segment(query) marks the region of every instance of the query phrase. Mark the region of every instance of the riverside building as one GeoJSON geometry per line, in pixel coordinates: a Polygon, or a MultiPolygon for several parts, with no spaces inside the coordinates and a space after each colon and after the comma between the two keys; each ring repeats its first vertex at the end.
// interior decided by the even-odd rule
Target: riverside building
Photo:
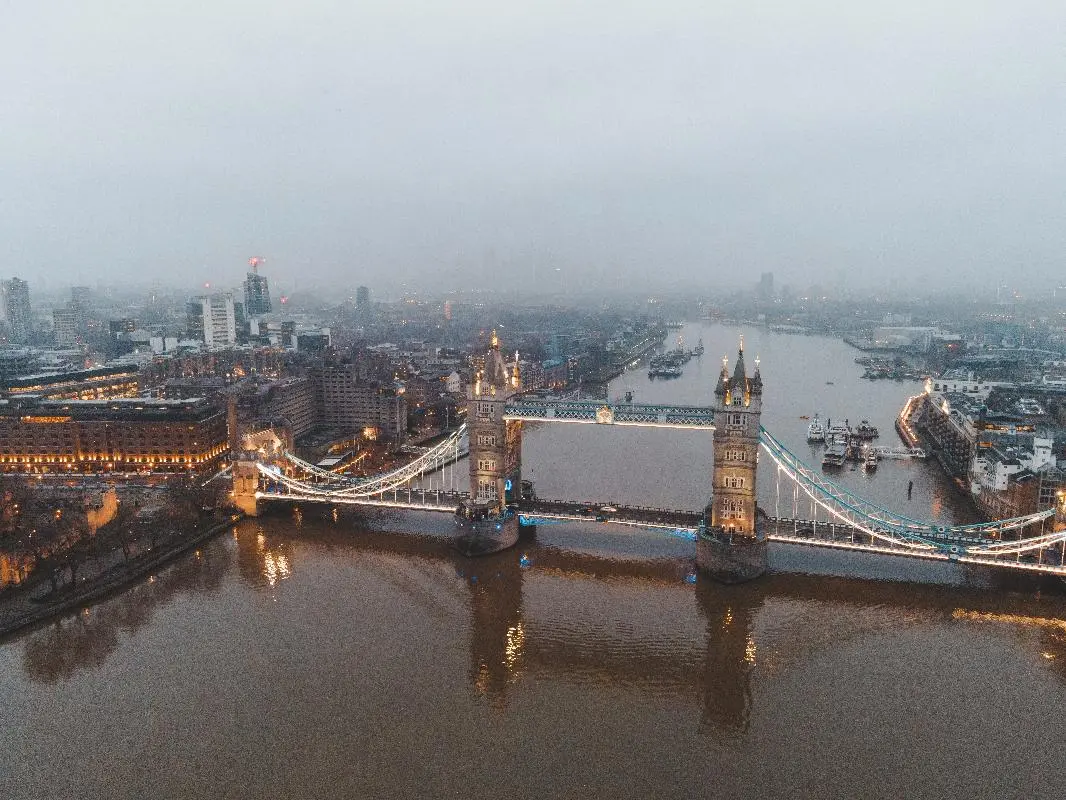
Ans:
{"type": "Polygon", "coordinates": [[[82,400],[130,397],[137,394],[140,386],[140,373],[138,368],[129,364],[106,366],[69,372],[53,372],[0,379],[0,395],[9,398],[33,396],[49,400],[82,400]]]}
{"type": "Polygon", "coordinates": [[[210,473],[219,469],[228,451],[227,422],[224,408],[202,399],[168,400],[138,398],[102,400],[49,400],[28,397],[0,401],[0,472],[30,474],[96,474],[117,472],[164,473],[210,473]]]}

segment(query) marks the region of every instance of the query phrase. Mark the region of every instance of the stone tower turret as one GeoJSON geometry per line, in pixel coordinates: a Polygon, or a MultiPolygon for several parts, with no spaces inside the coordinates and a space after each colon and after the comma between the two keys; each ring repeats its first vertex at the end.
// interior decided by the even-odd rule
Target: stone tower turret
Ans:
{"type": "Polygon", "coordinates": [[[697,542],[697,567],[723,582],[738,582],[757,577],[766,569],[766,542],[757,505],[757,467],[759,451],[763,385],[758,358],[753,375],[748,377],[742,338],[734,368],[730,375],[728,358],[724,358],[714,393],[714,417],[712,493],[705,511],[703,528],[697,542]]]}
{"type": "Polygon", "coordinates": [[[487,505],[494,511],[499,511],[519,494],[521,482],[521,421],[503,420],[506,401],[521,389],[521,379],[517,369],[517,357],[512,370],[502,356],[497,335],[493,330],[490,346],[485,357],[485,368],[476,374],[467,391],[467,420],[469,436],[470,494],[472,499],[487,505]]]}

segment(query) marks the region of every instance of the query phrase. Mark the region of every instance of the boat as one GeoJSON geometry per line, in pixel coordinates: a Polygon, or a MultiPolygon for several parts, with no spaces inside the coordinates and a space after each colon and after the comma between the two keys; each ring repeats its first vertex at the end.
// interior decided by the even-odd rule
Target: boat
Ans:
{"type": "Polygon", "coordinates": [[[868,449],[864,459],[864,468],[868,471],[876,470],[879,460],[879,458],[876,451],[872,449],[868,449]]]}
{"type": "Polygon", "coordinates": [[[823,467],[836,468],[842,467],[845,463],[847,458],[847,449],[845,445],[837,443],[828,446],[821,463],[823,467]]]}
{"type": "Polygon", "coordinates": [[[877,427],[873,425],[867,420],[863,419],[855,429],[853,435],[860,439],[873,439],[879,437],[879,432],[877,427]]]}
{"type": "Polygon", "coordinates": [[[680,377],[683,373],[681,367],[671,364],[664,364],[651,367],[648,372],[649,378],[675,378],[680,377]]]}
{"type": "Polygon", "coordinates": [[[906,459],[913,458],[920,459],[924,459],[928,457],[927,451],[919,447],[902,447],[898,448],[884,447],[878,447],[873,449],[879,458],[906,459]]]}
{"type": "Polygon", "coordinates": [[[705,348],[701,337],[698,341],[697,345],[692,352],[697,358],[703,355],[705,351],[705,348]]]}
{"type": "Polygon", "coordinates": [[[848,425],[838,423],[834,425],[829,419],[824,428],[824,440],[827,446],[836,443],[840,443],[847,444],[851,431],[848,425]]]}
{"type": "Polygon", "coordinates": [[[816,412],[808,427],[807,436],[808,442],[824,442],[825,431],[821,421],[816,412]]]}

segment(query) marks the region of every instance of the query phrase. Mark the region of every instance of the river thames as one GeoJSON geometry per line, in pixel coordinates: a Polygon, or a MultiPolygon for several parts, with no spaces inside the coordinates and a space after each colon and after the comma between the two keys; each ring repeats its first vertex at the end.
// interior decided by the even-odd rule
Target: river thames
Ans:
{"type": "MultiPolygon", "coordinates": [[[[0,795],[5,798],[209,798],[576,797],[1060,798],[1065,796],[1066,602],[1060,591],[1023,583],[1005,585],[986,574],[772,545],[772,574],[745,586],[723,587],[696,577],[690,541],[596,523],[542,526],[509,552],[471,561],[448,549],[445,519],[409,516],[409,533],[370,532],[358,519],[308,513],[300,521],[285,513],[247,521],[113,599],[0,643],[1,740],[0,795]]],[[[734,359],[741,330],[750,371],[758,354],[765,383],[763,424],[797,453],[817,464],[821,453],[805,444],[806,415],[870,421],[881,429],[881,444],[897,445],[893,417],[918,384],[860,381],[855,351],[838,340],[692,323],[682,331],[688,348],[702,337],[707,352],[677,379],[650,381],[642,368],[612,382],[613,397],[632,391],[637,402],[709,403],[723,353],[734,359]]],[[[558,425],[526,428],[523,466],[541,496],[697,509],[707,503],[712,437],[706,432],[558,425]]],[[[895,511],[948,523],[973,520],[972,508],[932,463],[884,461],[873,475],[846,465],[838,481],[895,511]]],[[[763,507],[779,502],[774,471],[764,464],[759,479],[763,507]]]]}

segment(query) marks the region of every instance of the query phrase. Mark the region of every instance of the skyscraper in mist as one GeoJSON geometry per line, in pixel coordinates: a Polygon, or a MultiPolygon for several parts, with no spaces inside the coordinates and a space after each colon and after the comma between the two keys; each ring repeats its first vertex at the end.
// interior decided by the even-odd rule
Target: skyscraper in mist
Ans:
{"type": "Polygon", "coordinates": [[[272,312],[272,306],[269,291],[268,279],[254,271],[247,273],[244,288],[244,314],[249,318],[272,312]]]}
{"type": "Polygon", "coordinates": [[[368,287],[364,286],[358,286],[356,292],[356,310],[359,312],[365,313],[369,311],[370,307],[370,291],[368,287]]]}
{"type": "Polygon", "coordinates": [[[4,317],[8,325],[10,333],[10,341],[18,343],[26,343],[29,337],[31,316],[28,283],[15,277],[2,282],[2,302],[4,317]]]}

